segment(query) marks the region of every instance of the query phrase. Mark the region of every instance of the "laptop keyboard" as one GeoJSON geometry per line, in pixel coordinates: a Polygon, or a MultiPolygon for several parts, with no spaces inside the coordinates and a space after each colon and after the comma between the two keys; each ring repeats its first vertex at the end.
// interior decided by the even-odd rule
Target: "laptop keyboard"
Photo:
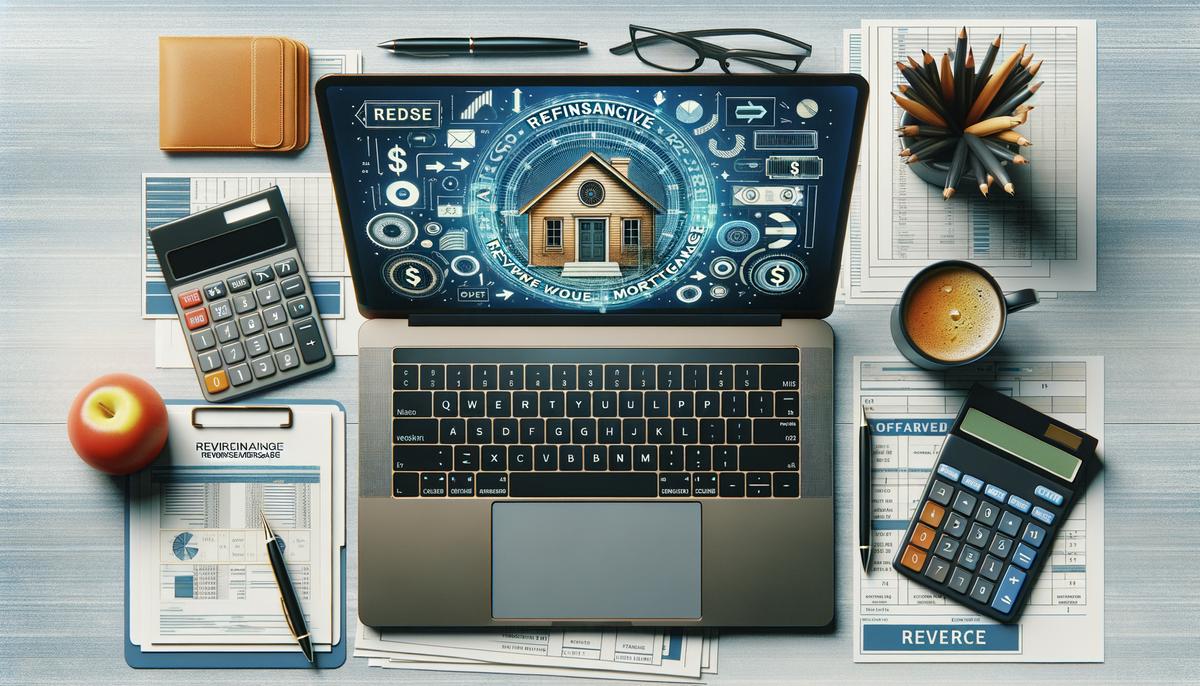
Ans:
{"type": "Polygon", "coordinates": [[[458,348],[436,349],[397,348],[393,350],[393,454],[392,491],[393,497],[642,498],[794,498],[799,496],[799,351],[795,348],[458,348]]]}

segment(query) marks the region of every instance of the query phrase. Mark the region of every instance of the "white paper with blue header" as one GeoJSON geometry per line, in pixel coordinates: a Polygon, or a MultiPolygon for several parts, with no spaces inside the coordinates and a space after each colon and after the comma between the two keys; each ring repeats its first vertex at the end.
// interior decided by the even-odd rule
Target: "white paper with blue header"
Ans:
{"type": "MultiPolygon", "coordinates": [[[[1102,662],[1104,658],[1104,563],[1103,470],[1067,518],[1018,624],[1000,625],[901,577],[890,567],[945,437],[971,384],[980,382],[1098,438],[1103,451],[1103,357],[996,359],[953,372],[927,372],[898,357],[855,357],[854,362],[855,408],[865,404],[873,433],[872,553],[870,574],[864,574],[855,557],[854,600],[854,657],[856,662],[1102,662]]],[[[857,512],[861,496],[855,482],[853,511],[857,512]]],[[[854,441],[856,474],[859,462],[858,441],[854,441]]]]}
{"type": "Polygon", "coordinates": [[[341,412],[331,405],[292,405],[293,427],[278,429],[279,420],[287,406],[264,406],[244,415],[227,413],[225,406],[203,424],[220,423],[216,428],[196,428],[191,421],[192,404],[168,406],[170,436],[166,456],[131,480],[129,550],[130,598],[130,640],[144,652],[292,652],[298,650],[282,614],[277,587],[266,555],[260,512],[264,512],[284,543],[284,556],[318,652],[328,652],[342,637],[340,548],[345,545],[344,488],[344,426],[341,412]]]}

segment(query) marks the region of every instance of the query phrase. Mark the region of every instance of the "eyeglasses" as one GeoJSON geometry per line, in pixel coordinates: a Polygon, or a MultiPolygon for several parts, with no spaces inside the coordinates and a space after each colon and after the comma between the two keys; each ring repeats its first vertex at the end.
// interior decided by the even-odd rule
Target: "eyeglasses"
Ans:
{"type": "Polygon", "coordinates": [[[633,51],[642,62],[659,69],[677,72],[688,72],[696,70],[708,59],[716,60],[725,73],[763,72],[794,73],[811,53],[811,45],[790,37],[769,31],[749,28],[735,29],[716,29],[676,32],[670,32],[638,25],[629,25],[631,41],[610,49],[611,54],[623,55],[633,51]],[[699,38],[724,37],[736,40],[753,41],[754,47],[728,48],[699,38]]]}

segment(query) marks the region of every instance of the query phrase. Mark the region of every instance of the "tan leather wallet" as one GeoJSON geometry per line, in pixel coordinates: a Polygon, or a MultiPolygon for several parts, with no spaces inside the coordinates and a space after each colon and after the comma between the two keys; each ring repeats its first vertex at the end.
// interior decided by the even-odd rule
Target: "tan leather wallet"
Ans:
{"type": "Polygon", "coordinates": [[[221,152],[243,151],[284,152],[301,149],[307,145],[309,134],[309,49],[301,42],[278,36],[164,36],[159,39],[159,146],[164,151],[221,152]]]}

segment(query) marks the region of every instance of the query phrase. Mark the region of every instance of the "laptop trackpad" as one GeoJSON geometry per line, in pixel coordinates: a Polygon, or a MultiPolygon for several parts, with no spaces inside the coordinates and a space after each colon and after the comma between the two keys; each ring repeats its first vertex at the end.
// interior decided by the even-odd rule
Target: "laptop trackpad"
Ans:
{"type": "Polygon", "coordinates": [[[701,602],[701,504],[695,503],[587,503],[496,503],[492,509],[492,616],[504,619],[667,619],[700,618],[701,602]]]}

